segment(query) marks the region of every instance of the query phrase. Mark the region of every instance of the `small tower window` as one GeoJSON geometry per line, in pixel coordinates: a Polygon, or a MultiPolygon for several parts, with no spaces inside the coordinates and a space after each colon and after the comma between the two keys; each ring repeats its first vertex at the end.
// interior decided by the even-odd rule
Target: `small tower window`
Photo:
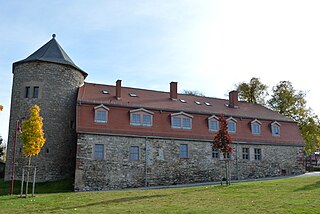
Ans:
{"type": "Polygon", "coordinates": [[[39,86],[34,86],[33,89],[33,98],[38,98],[39,96],[39,86]]]}
{"type": "Polygon", "coordinates": [[[26,88],[25,86],[25,98],[28,98],[29,97],[30,87],[31,86],[27,86],[26,88]]]}

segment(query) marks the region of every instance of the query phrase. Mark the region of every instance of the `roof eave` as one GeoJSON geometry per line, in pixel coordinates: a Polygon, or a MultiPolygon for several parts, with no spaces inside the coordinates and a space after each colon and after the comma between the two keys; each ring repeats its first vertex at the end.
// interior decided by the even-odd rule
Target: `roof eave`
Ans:
{"type": "Polygon", "coordinates": [[[34,60],[21,60],[13,63],[12,72],[14,75],[14,71],[16,66],[24,63],[33,62],[42,62],[55,63],[57,64],[70,66],[75,69],[82,73],[85,79],[88,75],[88,74],[77,66],[74,65],[70,63],[65,63],[48,60],[36,59],[34,60]]]}

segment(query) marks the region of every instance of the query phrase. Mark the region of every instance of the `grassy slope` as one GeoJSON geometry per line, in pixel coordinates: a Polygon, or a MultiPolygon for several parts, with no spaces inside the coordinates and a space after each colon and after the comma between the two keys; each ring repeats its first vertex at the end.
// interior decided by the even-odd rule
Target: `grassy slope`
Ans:
{"type": "Polygon", "coordinates": [[[114,191],[106,192],[68,193],[39,194],[34,198],[20,199],[15,196],[0,196],[0,212],[7,213],[39,212],[44,213],[132,213],[320,213],[320,177],[310,177],[308,178],[293,178],[269,181],[262,181],[233,184],[227,187],[216,186],[198,187],[175,189],[147,190],[114,191]]]}

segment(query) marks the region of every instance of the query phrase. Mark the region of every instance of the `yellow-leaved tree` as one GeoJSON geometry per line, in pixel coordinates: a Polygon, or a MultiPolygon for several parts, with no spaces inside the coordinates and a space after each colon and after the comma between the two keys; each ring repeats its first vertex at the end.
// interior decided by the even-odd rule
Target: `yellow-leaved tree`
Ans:
{"type": "Polygon", "coordinates": [[[3,106],[1,104],[0,106],[0,111],[4,110],[3,109],[3,106]]]}
{"type": "Polygon", "coordinates": [[[25,120],[22,125],[22,129],[21,138],[23,145],[23,153],[29,158],[26,185],[26,196],[27,196],[29,177],[29,172],[31,161],[31,157],[34,156],[38,155],[41,150],[41,149],[45,143],[42,118],[40,115],[40,107],[37,105],[35,105],[30,108],[30,115],[29,119],[25,120]]]}

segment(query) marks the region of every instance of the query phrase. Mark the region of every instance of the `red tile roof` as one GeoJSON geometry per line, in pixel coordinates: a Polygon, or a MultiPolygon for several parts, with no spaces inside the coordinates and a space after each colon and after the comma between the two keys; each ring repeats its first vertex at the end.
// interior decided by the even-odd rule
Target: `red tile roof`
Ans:
{"type": "Polygon", "coordinates": [[[293,120],[258,104],[255,104],[239,101],[239,108],[231,108],[227,106],[229,101],[225,99],[221,99],[208,97],[202,97],[182,94],[178,94],[178,100],[170,100],[170,92],[166,92],[142,89],[126,87],[121,87],[121,99],[117,100],[115,96],[116,94],[116,87],[111,85],[105,85],[90,83],[86,83],[79,89],[78,102],[85,103],[103,104],[112,106],[119,106],[135,108],[140,108],[153,109],[176,112],[182,111],[188,113],[199,114],[218,115],[222,113],[229,116],[249,118],[271,120],[279,121],[294,122],[293,120]],[[136,97],[130,96],[130,94],[136,94],[136,97]],[[109,94],[102,93],[102,91],[107,91],[109,94]],[[210,103],[210,106],[206,105],[205,102],[210,103]]]}

